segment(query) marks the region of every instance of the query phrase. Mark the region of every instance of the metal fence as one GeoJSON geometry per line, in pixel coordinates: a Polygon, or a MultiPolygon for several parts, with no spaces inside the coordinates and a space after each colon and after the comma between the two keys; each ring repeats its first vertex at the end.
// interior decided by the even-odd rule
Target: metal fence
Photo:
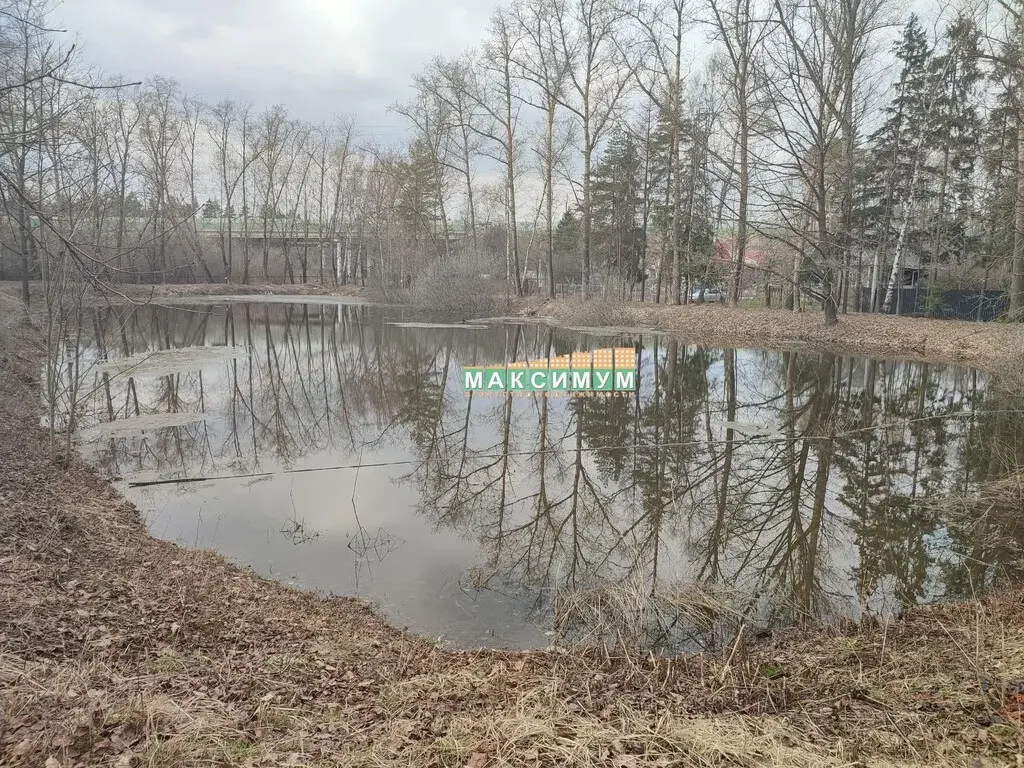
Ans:
{"type": "MultiPolygon", "coordinates": [[[[629,284],[618,284],[606,285],[595,282],[590,287],[590,298],[607,298],[613,300],[636,301],[654,302],[656,296],[653,286],[648,286],[645,291],[639,283],[633,285],[631,290],[629,284]]],[[[555,298],[582,298],[584,294],[582,283],[569,282],[567,283],[555,283],[555,298]]],[[[547,289],[543,284],[536,289],[541,294],[545,294],[547,289]]]]}
{"type": "MultiPolygon", "coordinates": [[[[1009,297],[1006,291],[973,289],[937,290],[930,293],[926,286],[900,288],[887,314],[957,320],[980,321],[994,321],[1009,309],[1009,297]]],[[[583,286],[577,283],[557,283],[555,293],[558,298],[583,297],[583,286]]],[[[772,285],[771,306],[782,301],[784,290],[772,285]]],[[[870,289],[863,287],[859,308],[866,309],[870,304],[870,289]]],[[[604,295],[599,287],[592,287],[592,296],[604,295]]],[[[654,301],[654,296],[652,291],[644,298],[648,301],[654,301]]],[[[639,301],[639,293],[632,298],[639,301]]]]}
{"type": "MultiPolygon", "coordinates": [[[[927,287],[902,287],[889,308],[887,314],[962,320],[987,321],[995,320],[1006,312],[1009,306],[1009,295],[1003,290],[950,290],[929,292],[927,287]]],[[[870,303],[870,289],[864,289],[862,295],[862,306],[867,307],[870,303]]]]}

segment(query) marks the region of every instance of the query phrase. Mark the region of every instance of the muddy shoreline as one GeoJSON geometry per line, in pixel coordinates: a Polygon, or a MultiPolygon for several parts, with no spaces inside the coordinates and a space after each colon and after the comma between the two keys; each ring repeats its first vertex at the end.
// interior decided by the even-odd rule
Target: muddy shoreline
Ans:
{"type": "Polygon", "coordinates": [[[819,312],[796,313],[775,309],[690,304],[676,307],[634,303],[609,304],[598,301],[594,306],[575,299],[549,300],[531,299],[519,302],[516,308],[520,315],[542,318],[561,325],[589,327],[650,328],[694,343],[788,351],[827,351],[857,356],[927,362],[963,363],[988,371],[995,370],[1024,350],[1024,329],[1019,325],[1003,323],[981,323],[867,314],[842,314],[838,326],[826,327],[819,312]]]}
{"type": "MultiPolygon", "coordinates": [[[[798,313],[760,307],[734,308],[716,304],[658,305],[647,303],[529,297],[508,302],[499,296],[505,315],[561,325],[599,330],[644,329],[669,335],[690,343],[787,351],[824,351],[856,356],[926,362],[961,363],[991,372],[1024,355],[1024,325],[994,322],[985,323],[853,313],[840,316],[839,325],[826,328],[818,311],[798,313]]],[[[323,286],[312,284],[289,285],[216,283],[206,284],[114,285],[100,302],[168,303],[218,297],[238,302],[248,296],[263,301],[279,296],[293,302],[302,297],[371,300],[370,291],[356,285],[323,286]]],[[[18,296],[19,285],[8,283],[0,286],[10,297],[18,296]]],[[[32,283],[33,297],[41,292],[41,284],[32,283]]],[[[466,322],[477,318],[465,317],[452,319],[466,322]]]]}
{"type": "MultiPolygon", "coordinates": [[[[1024,752],[1019,705],[1002,682],[1024,677],[1024,591],[1012,591],[972,602],[914,609],[891,624],[781,632],[765,643],[749,646],[743,637],[721,653],[666,660],[612,658],[599,652],[449,652],[391,627],[357,599],[319,597],[264,580],[210,552],[187,549],[149,537],[140,515],[99,473],[79,460],[54,457],[45,431],[38,427],[41,340],[7,285],[0,292],[0,563],[0,765],[362,765],[485,766],[921,765],[1010,765],[1024,752]]],[[[958,340],[962,362],[996,361],[1004,336],[994,333],[983,343],[958,340]]],[[[666,309],[658,323],[696,317],[688,308],[666,309]]],[[[523,311],[557,315],[557,306],[523,307],[523,311]]],[[[721,307],[698,307],[709,316],[721,307]]]]}

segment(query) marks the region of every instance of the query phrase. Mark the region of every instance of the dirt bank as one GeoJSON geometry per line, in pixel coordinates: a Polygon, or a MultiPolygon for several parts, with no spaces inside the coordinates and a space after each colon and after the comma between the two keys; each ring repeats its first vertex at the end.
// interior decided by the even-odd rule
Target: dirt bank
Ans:
{"type": "MultiPolygon", "coordinates": [[[[564,326],[653,329],[691,342],[786,350],[811,349],[866,356],[938,362],[960,362],[990,371],[1024,354],[1024,325],[1003,323],[978,323],[864,314],[842,315],[838,326],[826,327],[819,312],[797,313],[760,307],[733,308],[717,305],[672,306],[571,299],[553,300],[534,298],[514,301],[508,313],[543,318],[564,326]]],[[[110,285],[103,300],[147,302],[179,297],[232,296],[368,296],[367,289],[357,285],[324,286],[313,284],[292,285],[207,283],[202,284],[110,285]]],[[[0,285],[0,292],[16,297],[19,286],[11,283],[0,285]]],[[[41,283],[32,283],[32,295],[41,298],[41,283]]]]}
{"type": "Polygon", "coordinates": [[[184,296],[258,295],[309,295],[354,296],[362,295],[365,291],[362,287],[355,285],[326,286],[317,284],[237,284],[221,283],[211,284],[192,284],[124,285],[113,287],[117,291],[137,300],[184,296]]]}
{"type": "Polygon", "coordinates": [[[889,626],[785,633],[762,645],[712,657],[619,661],[585,653],[449,653],[391,628],[357,600],[311,596],[261,579],[209,552],[184,549],[148,537],[137,511],[81,461],[55,462],[37,418],[39,339],[10,292],[0,292],[0,766],[445,766],[708,766],[1019,765],[1024,747],[1017,691],[1001,684],[1024,676],[1024,592],[976,602],[915,610],[889,626]]]}
{"type": "Polygon", "coordinates": [[[856,355],[942,362],[962,362],[986,369],[992,369],[1024,348],[1024,329],[1020,325],[999,323],[978,323],[864,314],[842,315],[838,326],[826,327],[819,312],[795,313],[783,310],[754,307],[733,308],[717,305],[656,306],[648,304],[595,301],[534,299],[519,303],[517,310],[522,314],[548,318],[557,324],[585,326],[644,327],[668,332],[692,342],[778,349],[816,349],[838,351],[856,355]]]}
{"type": "MultiPolygon", "coordinates": [[[[322,296],[365,296],[365,289],[356,285],[323,286],[316,284],[269,284],[257,283],[249,284],[221,283],[169,284],[106,284],[102,296],[88,287],[89,292],[95,294],[95,300],[121,302],[125,299],[142,303],[170,298],[217,296],[262,296],[271,295],[294,296],[299,295],[322,296]]],[[[0,283],[0,292],[12,298],[20,295],[21,283],[0,283]]],[[[43,298],[43,287],[41,282],[30,282],[30,293],[33,303],[41,303],[43,298]]]]}

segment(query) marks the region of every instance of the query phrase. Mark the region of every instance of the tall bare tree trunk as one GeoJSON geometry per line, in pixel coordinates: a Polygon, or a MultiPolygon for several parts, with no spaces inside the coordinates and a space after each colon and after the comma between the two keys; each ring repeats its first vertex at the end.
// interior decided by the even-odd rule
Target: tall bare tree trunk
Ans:
{"type": "Polygon", "coordinates": [[[545,170],[545,188],[547,215],[546,227],[549,282],[549,298],[555,298],[554,245],[553,181],[554,151],[554,126],[556,105],[553,96],[548,96],[545,170]]]}
{"type": "Polygon", "coordinates": [[[1018,118],[1017,136],[1016,179],[1016,192],[1014,208],[1014,231],[1009,310],[1012,318],[1017,321],[1024,319],[1024,120],[1018,118]]]}
{"type": "Polygon", "coordinates": [[[584,133],[584,144],[586,148],[584,154],[582,216],[583,220],[582,243],[582,283],[583,299],[590,298],[591,269],[591,253],[592,223],[593,215],[591,203],[592,199],[592,153],[589,126],[585,126],[584,133]]]}
{"type": "MultiPolygon", "coordinates": [[[[749,130],[746,100],[745,96],[740,101],[739,109],[740,115],[739,157],[740,167],[738,215],[735,262],[733,271],[730,300],[733,306],[739,306],[742,271],[746,256],[747,242],[747,223],[749,199],[749,130]]],[[[746,85],[741,85],[742,91],[745,95],[746,85]]],[[[744,72],[744,81],[746,77],[744,72]]]]}

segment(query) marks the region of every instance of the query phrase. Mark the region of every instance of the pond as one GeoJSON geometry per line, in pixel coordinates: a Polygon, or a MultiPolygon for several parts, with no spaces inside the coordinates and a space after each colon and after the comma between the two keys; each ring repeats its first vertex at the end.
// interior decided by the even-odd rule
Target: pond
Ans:
{"type": "Polygon", "coordinates": [[[410,311],[361,303],[289,299],[101,309],[85,324],[76,356],[80,395],[75,409],[78,445],[142,511],[152,535],[216,551],[263,574],[298,587],[365,598],[398,626],[453,647],[534,648],[561,642],[612,642],[665,651],[714,646],[741,617],[760,629],[808,620],[891,615],[910,603],[971,596],[1016,566],[1019,550],[1005,541],[1010,535],[965,501],[985,483],[1005,475],[1021,449],[1020,417],[1005,408],[986,374],[958,366],[858,359],[831,354],[705,348],[637,330],[596,334],[501,318],[441,327],[419,322],[410,311]],[[638,390],[623,397],[468,396],[462,389],[462,366],[497,364],[615,346],[637,350],[638,390]]]}

